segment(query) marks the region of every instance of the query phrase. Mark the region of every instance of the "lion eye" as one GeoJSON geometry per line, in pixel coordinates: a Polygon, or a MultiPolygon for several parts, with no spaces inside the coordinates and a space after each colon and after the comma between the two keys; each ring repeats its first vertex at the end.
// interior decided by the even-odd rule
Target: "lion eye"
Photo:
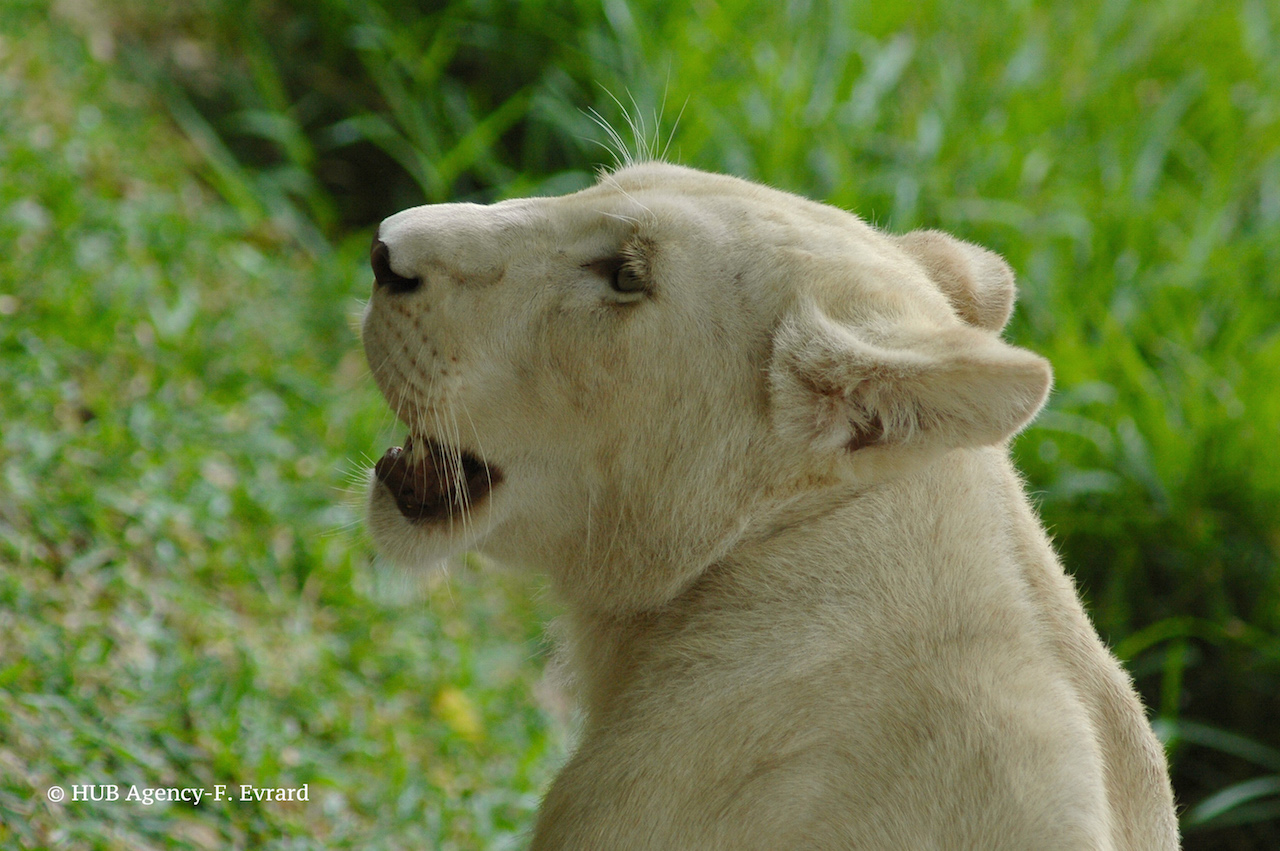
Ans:
{"type": "Polygon", "coordinates": [[[617,292],[625,294],[635,294],[643,292],[646,288],[646,284],[628,264],[623,263],[614,270],[610,279],[610,287],[617,292]]]}
{"type": "Polygon", "coordinates": [[[644,295],[649,288],[645,278],[638,273],[631,261],[624,257],[618,256],[583,264],[589,269],[607,281],[611,289],[619,295],[626,296],[626,301],[636,300],[644,295]]]}

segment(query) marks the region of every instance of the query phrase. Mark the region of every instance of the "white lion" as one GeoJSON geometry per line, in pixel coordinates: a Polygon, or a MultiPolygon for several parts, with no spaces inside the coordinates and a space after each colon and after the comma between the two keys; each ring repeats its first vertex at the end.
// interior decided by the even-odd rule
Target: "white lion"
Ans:
{"type": "Polygon", "coordinates": [[[450,204],[409,209],[382,222],[371,256],[377,283],[364,320],[364,344],[375,379],[410,434],[378,462],[370,490],[370,525],[379,548],[400,564],[430,564],[468,548],[545,571],[569,610],[570,652],[586,717],[581,744],[546,796],[533,836],[533,850],[672,849],[1176,849],[1179,840],[1164,756],[1126,674],[1096,636],[1008,461],[1007,442],[1041,408],[1052,379],[1047,362],[998,338],[1014,303],[1013,273],[999,256],[935,231],[889,236],[848,213],[741,180],[653,162],[625,167],[577,194],[482,205],[450,204]]]}

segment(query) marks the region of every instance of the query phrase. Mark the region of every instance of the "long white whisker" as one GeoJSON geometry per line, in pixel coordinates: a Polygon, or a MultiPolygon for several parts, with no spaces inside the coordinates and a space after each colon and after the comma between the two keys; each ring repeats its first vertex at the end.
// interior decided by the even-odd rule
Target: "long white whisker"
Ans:
{"type": "MultiPolygon", "coordinates": [[[[438,408],[440,406],[433,405],[429,413],[433,428],[432,433],[443,438],[445,433],[441,421],[441,417],[438,408]]],[[[448,461],[447,457],[441,457],[437,458],[433,455],[432,463],[437,463],[441,466],[440,473],[447,476],[447,472],[444,468],[448,461]]],[[[453,511],[447,511],[450,534],[453,530],[453,511]]],[[[446,447],[437,441],[436,446],[437,451],[446,452],[446,447]]]]}
{"type": "Polygon", "coordinates": [[[452,463],[456,484],[456,503],[459,509],[460,521],[464,537],[469,537],[471,528],[470,517],[470,494],[467,484],[467,480],[461,444],[461,437],[458,425],[456,406],[451,406],[450,413],[450,418],[452,441],[452,463]]]}
{"type": "Polygon", "coordinates": [[[607,174],[602,177],[602,182],[606,182],[610,184],[624,196],[652,218],[655,217],[653,211],[648,207],[637,199],[623,188],[612,175],[607,174]]]}
{"type": "Polygon", "coordinates": [[[660,143],[662,123],[665,116],[665,110],[670,88],[670,77],[671,71],[670,64],[668,64],[667,75],[664,85],[663,94],[658,108],[655,112],[655,124],[653,138],[653,149],[656,150],[658,144],[660,143]]]}
{"type": "Polygon", "coordinates": [[[605,149],[608,153],[613,162],[614,168],[620,168],[625,164],[619,160],[616,148],[595,138],[579,136],[578,138],[582,140],[598,146],[605,149]]]}
{"type": "Polygon", "coordinates": [[[637,225],[641,223],[641,219],[632,216],[604,211],[597,211],[599,215],[631,224],[637,225]]]}
{"type": "Polygon", "coordinates": [[[616,168],[632,164],[634,161],[629,152],[626,143],[616,129],[594,108],[588,107],[587,112],[594,122],[604,130],[614,147],[610,148],[602,143],[600,144],[612,153],[616,168]]]}
{"type": "MultiPolygon", "coordinates": [[[[468,410],[464,404],[462,412],[466,419],[475,443],[476,452],[484,468],[489,494],[493,489],[493,482],[490,469],[486,460],[489,456],[484,447],[468,410]]],[[[487,527],[483,534],[487,535],[492,529],[493,515],[491,511],[487,520],[487,527]]]]}
{"type": "MultiPolygon", "coordinates": [[[[623,104],[612,92],[606,89],[606,92],[617,106],[628,126],[631,129],[634,140],[635,132],[635,127],[626,107],[623,104]]],[[[639,160],[638,151],[633,154],[622,140],[620,134],[616,134],[624,154],[624,164],[629,165],[635,164],[639,160]]]]}
{"type": "Polygon", "coordinates": [[[615,525],[608,544],[603,554],[603,559],[606,563],[614,551],[620,532],[623,518],[623,504],[619,502],[616,507],[615,525]]]}
{"type": "Polygon", "coordinates": [[[592,563],[592,516],[594,504],[594,487],[589,486],[587,494],[587,514],[586,521],[585,548],[586,562],[592,563]]]}
{"type": "Polygon", "coordinates": [[[624,108],[624,113],[631,129],[636,149],[637,158],[641,161],[648,161],[652,159],[648,141],[648,131],[643,112],[629,86],[626,91],[632,106],[632,110],[629,114],[624,108]]]}
{"type": "Polygon", "coordinates": [[[668,155],[670,148],[676,137],[677,131],[681,121],[689,102],[689,98],[687,96],[673,124],[667,141],[663,149],[661,159],[665,161],[668,159],[668,155]]]}

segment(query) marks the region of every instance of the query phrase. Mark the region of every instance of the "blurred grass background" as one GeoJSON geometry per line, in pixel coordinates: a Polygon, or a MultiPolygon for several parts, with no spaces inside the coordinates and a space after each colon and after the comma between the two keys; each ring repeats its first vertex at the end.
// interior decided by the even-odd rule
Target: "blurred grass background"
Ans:
{"type": "Polygon", "coordinates": [[[0,1],[0,604],[0,848],[521,848],[539,795],[566,750],[566,708],[542,678],[547,654],[539,623],[555,612],[535,579],[459,568],[424,582],[374,565],[352,493],[359,469],[398,435],[367,375],[351,321],[370,285],[364,257],[374,222],[409,204],[572,191],[612,158],[591,111],[682,163],[735,173],[845,206],[892,230],[938,226],[1001,251],[1020,272],[1021,301],[1009,336],[1053,359],[1058,387],[1048,409],[1014,450],[1100,629],[1131,667],[1171,754],[1188,849],[1280,848],[1280,12],[1269,0],[1134,2],[705,2],[452,0],[197,0],[179,5],[125,0],[0,1]],[[46,801],[50,784],[309,786],[308,804],[162,805],[46,801]]]}

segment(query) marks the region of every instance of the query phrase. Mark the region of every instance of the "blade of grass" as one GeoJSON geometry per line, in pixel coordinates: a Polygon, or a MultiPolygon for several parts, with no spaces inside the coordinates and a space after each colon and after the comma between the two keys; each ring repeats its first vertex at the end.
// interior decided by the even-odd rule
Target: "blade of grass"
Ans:
{"type": "MultiPolygon", "coordinates": [[[[1261,798],[1280,795],[1280,774],[1255,778],[1229,786],[1207,797],[1186,814],[1182,823],[1188,827],[1201,827],[1220,819],[1225,815],[1261,798]]],[[[1268,814],[1264,811],[1259,813],[1260,818],[1268,814]]],[[[1275,805],[1280,806],[1280,800],[1275,805]]]]}

